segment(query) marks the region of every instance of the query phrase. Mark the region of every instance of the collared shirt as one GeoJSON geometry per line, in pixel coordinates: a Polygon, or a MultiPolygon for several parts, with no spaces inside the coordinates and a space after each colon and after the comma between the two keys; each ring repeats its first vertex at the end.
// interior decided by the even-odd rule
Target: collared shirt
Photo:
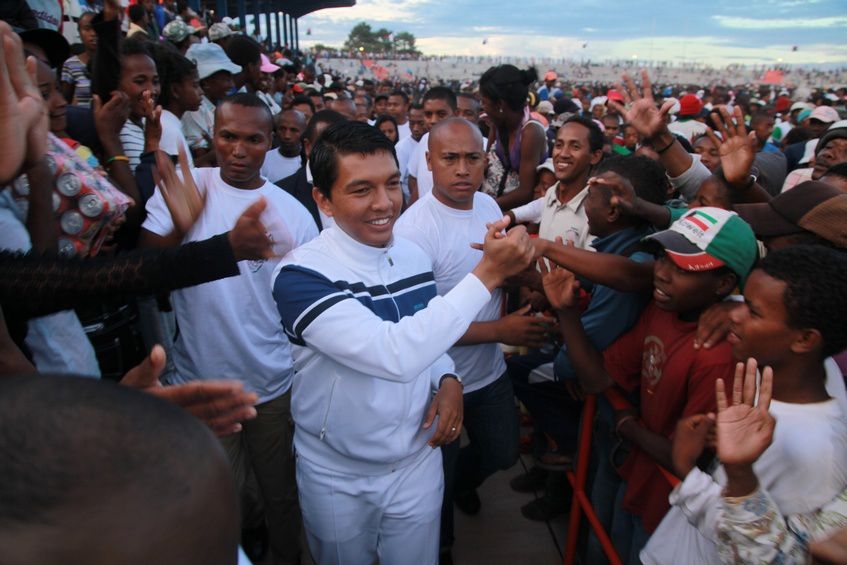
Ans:
{"type": "Polygon", "coordinates": [[[588,222],[584,207],[584,201],[588,193],[587,186],[566,203],[560,203],[557,195],[558,183],[550,187],[545,195],[525,205],[512,210],[517,223],[528,222],[539,224],[539,237],[553,241],[560,236],[566,244],[572,242],[574,246],[583,249],[592,250],[590,244],[593,239],[588,232],[588,222]]]}

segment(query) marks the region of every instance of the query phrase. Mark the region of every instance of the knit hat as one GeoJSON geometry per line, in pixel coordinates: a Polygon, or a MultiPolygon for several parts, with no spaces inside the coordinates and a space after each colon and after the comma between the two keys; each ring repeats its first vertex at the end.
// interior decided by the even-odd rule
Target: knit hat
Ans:
{"type": "Polygon", "coordinates": [[[693,117],[698,116],[703,107],[702,101],[694,94],[687,94],[680,99],[680,104],[679,117],[693,117]]]}
{"type": "Polygon", "coordinates": [[[187,24],[182,20],[177,18],[167,24],[162,31],[163,37],[173,43],[177,44],[182,42],[190,35],[197,31],[194,27],[187,24]]]}
{"type": "Polygon", "coordinates": [[[801,233],[805,231],[813,233],[841,248],[847,248],[847,195],[837,188],[825,183],[816,181],[807,181],[779,194],[766,203],[738,204],[735,209],[741,217],[749,223],[756,234],[761,237],[771,237],[801,233]]]}
{"type": "Polygon", "coordinates": [[[713,270],[725,266],[734,272],[743,283],[757,258],[757,246],[755,236],[751,227],[734,212],[712,207],[702,207],[690,210],[667,229],[646,237],[644,241],[655,241],[665,248],[668,258],[681,269],[693,272],[713,270]]]}
{"type": "Polygon", "coordinates": [[[223,23],[215,23],[210,26],[208,33],[209,40],[213,42],[224,38],[229,36],[233,34],[233,33],[229,26],[223,23]]]}

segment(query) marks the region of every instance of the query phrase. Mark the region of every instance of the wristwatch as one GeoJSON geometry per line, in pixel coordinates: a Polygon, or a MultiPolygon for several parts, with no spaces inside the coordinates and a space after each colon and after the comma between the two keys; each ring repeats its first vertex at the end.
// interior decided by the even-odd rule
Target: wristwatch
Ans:
{"type": "Polygon", "coordinates": [[[442,376],[439,381],[439,386],[438,386],[439,390],[442,384],[445,379],[450,378],[454,379],[459,383],[463,390],[464,386],[463,381],[461,377],[455,374],[453,374],[447,373],[442,376]]]}

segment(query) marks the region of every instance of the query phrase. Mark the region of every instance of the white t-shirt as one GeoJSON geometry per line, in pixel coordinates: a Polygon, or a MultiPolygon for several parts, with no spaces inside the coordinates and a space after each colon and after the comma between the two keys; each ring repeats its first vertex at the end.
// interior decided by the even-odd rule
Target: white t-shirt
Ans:
{"type": "Polygon", "coordinates": [[[408,199],[409,193],[408,185],[409,167],[409,162],[419,144],[413,137],[409,136],[401,139],[395,146],[395,149],[401,174],[401,183],[404,194],[408,199]]]}
{"type": "MultiPolygon", "coordinates": [[[[180,330],[174,349],[175,376],[169,377],[171,383],[183,383],[194,380],[235,379],[244,382],[246,390],[258,393],[260,403],[276,398],[289,389],[293,370],[290,345],[284,333],[272,294],[272,273],[279,260],[239,261],[239,275],[171,292],[174,310],[180,330]]],[[[268,205],[261,218],[275,243],[274,251],[280,255],[316,237],[317,231],[311,215],[295,198],[272,183],[266,183],[258,189],[248,190],[238,189],[227,184],[221,178],[219,168],[202,168],[192,170],[199,191],[207,195],[206,204],[200,216],[184,238],[182,242],[199,241],[230,230],[244,210],[261,196],[266,198],[268,205]]],[[[148,215],[142,227],[155,234],[163,236],[173,231],[173,221],[158,187],[146,206],[148,215]]]]}
{"type": "MultiPolygon", "coordinates": [[[[474,195],[473,210],[460,210],[449,207],[439,201],[431,192],[420,199],[401,215],[394,228],[394,233],[412,241],[422,248],[431,259],[438,294],[443,296],[452,289],[469,273],[474,269],[482,257],[482,252],[471,248],[470,243],[483,241],[486,231],[486,224],[503,218],[500,209],[491,196],[478,192],[474,195]]],[[[494,381],[505,372],[506,367],[502,352],[496,342],[474,345],[453,347],[447,352],[455,363],[457,373],[463,378],[465,393],[480,389],[494,381]]],[[[490,300],[480,311],[474,321],[491,321],[501,318],[502,291],[498,289],[493,292],[490,300]]]]}
{"type": "Polygon", "coordinates": [[[411,130],[408,121],[402,124],[397,124],[398,136],[398,142],[406,138],[411,136],[411,130]]]}
{"type": "Polygon", "coordinates": [[[260,172],[268,181],[274,183],[295,173],[300,167],[302,163],[300,156],[290,157],[286,157],[281,154],[278,149],[271,149],[267,153],[260,172]]]}
{"type": "MultiPolygon", "coordinates": [[[[807,513],[823,506],[837,496],[847,485],[847,419],[845,389],[842,375],[836,363],[830,358],[825,363],[827,392],[832,398],[824,402],[807,404],[791,404],[772,400],[769,411],[777,419],[772,442],[753,466],[760,485],[769,493],[783,515],[807,513]]],[[[660,565],[682,563],[694,565],[707,565],[718,561],[714,542],[720,493],[727,480],[723,467],[717,467],[711,478],[695,469],[671,494],[671,508],[642,552],[641,559],[646,565],[660,565]],[[676,542],[667,543],[670,538],[676,542]]]]}
{"type": "Polygon", "coordinates": [[[159,149],[174,157],[178,156],[178,148],[181,143],[187,156],[190,168],[194,166],[193,158],[188,144],[182,130],[182,124],[179,118],[170,111],[163,109],[161,115],[160,121],[162,129],[161,138],[159,144],[159,149]]]}
{"type": "Polygon", "coordinates": [[[431,192],[433,185],[432,173],[428,168],[426,157],[428,150],[428,143],[429,133],[426,133],[421,139],[411,156],[408,163],[408,175],[416,177],[417,182],[419,199],[431,192]]]}

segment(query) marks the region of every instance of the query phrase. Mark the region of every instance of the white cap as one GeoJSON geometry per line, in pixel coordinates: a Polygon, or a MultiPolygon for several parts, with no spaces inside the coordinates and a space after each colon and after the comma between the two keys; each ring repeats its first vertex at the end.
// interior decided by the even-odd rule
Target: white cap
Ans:
{"type": "Polygon", "coordinates": [[[233,63],[227,56],[222,47],[215,43],[199,43],[191,45],[186,53],[186,57],[197,65],[198,73],[198,78],[202,80],[220,71],[227,71],[233,74],[241,72],[242,67],[233,63]]]}
{"type": "Polygon", "coordinates": [[[817,138],[807,141],[805,146],[804,153],[798,164],[805,164],[810,162],[812,158],[815,154],[815,150],[817,146],[819,140],[817,138]]]}

